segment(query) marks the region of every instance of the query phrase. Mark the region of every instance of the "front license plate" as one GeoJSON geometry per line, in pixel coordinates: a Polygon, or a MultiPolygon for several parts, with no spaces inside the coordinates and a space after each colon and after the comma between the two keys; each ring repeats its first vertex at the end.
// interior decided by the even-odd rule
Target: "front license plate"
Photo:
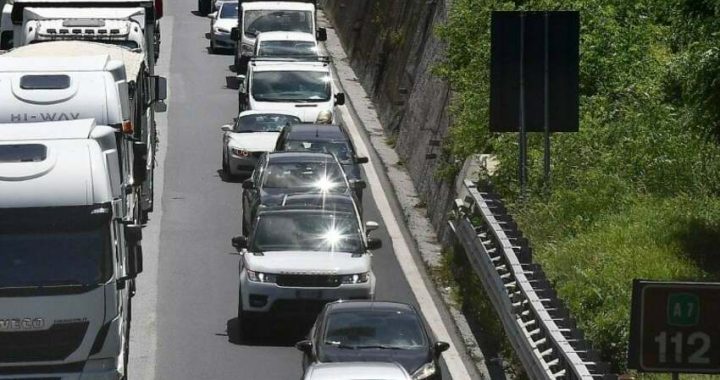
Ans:
{"type": "Polygon", "coordinates": [[[320,290],[300,290],[296,291],[296,297],[299,299],[321,299],[322,297],[322,291],[320,290]]]}

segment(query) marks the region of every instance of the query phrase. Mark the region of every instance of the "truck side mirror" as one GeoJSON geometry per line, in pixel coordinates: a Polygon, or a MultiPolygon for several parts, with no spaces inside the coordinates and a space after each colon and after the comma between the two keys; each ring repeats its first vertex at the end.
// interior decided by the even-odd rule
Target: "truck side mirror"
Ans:
{"type": "Polygon", "coordinates": [[[137,246],[142,239],[142,226],[137,224],[130,224],[124,226],[124,232],[126,241],[128,246],[137,246]]]}
{"type": "Polygon", "coordinates": [[[231,40],[235,41],[239,41],[240,39],[240,33],[238,28],[236,27],[235,27],[231,29],[231,35],[230,33],[231,40]]]}
{"type": "Polygon", "coordinates": [[[139,274],[143,272],[143,257],[142,246],[138,245],[133,247],[132,251],[129,256],[129,264],[128,262],[129,268],[130,276],[134,278],[139,274]]]}
{"type": "Polygon", "coordinates": [[[242,74],[238,74],[240,75],[237,75],[238,87],[240,93],[245,93],[246,91],[245,80],[246,82],[246,75],[242,74]]]}
{"type": "Polygon", "coordinates": [[[317,32],[316,33],[316,40],[320,42],[327,41],[327,32],[326,28],[318,28],[317,32]]]}
{"type": "Polygon", "coordinates": [[[242,184],[242,188],[244,189],[248,189],[248,190],[256,188],[255,187],[255,185],[252,179],[246,179],[242,184]]]}
{"type": "Polygon", "coordinates": [[[148,148],[146,144],[142,142],[133,142],[133,179],[135,183],[142,183],[146,180],[147,176],[148,148]]]}
{"type": "Polygon", "coordinates": [[[295,345],[296,349],[305,353],[310,353],[312,349],[313,346],[312,341],[308,340],[302,340],[304,341],[297,342],[295,345]]]}
{"type": "Polygon", "coordinates": [[[345,104],[345,94],[343,93],[339,93],[335,95],[335,105],[341,106],[345,104]]]}
{"type": "Polygon", "coordinates": [[[356,190],[365,189],[366,187],[366,182],[362,180],[354,180],[349,180],[351,188],[356,190]]]}
{"type": "Polygon", "coordinates": [[[369,161],[368,157],[363,157],[359,156],[354,160],[359,164],[365,164],[369,162],[369,161]]]}
{"type": "Polygon", "coordinates": [[[379,228],[379,224],[377,222],[371,221],[367,221],[365,225],[365,229],[367,233],[378,229],[379,228]]]}
{"type": "Polygon", "coordinates": [[[157,76],[152,76],[153,81],[154,101],[163,101],[167,99],[167,80],[165,77],[157,76]]]}

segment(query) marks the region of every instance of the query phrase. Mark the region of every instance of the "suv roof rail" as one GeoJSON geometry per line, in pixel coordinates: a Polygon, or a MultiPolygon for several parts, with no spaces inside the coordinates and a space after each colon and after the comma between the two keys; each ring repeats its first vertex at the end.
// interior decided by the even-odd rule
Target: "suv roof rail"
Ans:
{"type": "Polygon", "coordinates": [[[299,55],[294,56],[280,57],[252,57],[250,60],[251,63],[260,62],[318,62],[327,64],[331,62],[331,56],[299,55]]]}

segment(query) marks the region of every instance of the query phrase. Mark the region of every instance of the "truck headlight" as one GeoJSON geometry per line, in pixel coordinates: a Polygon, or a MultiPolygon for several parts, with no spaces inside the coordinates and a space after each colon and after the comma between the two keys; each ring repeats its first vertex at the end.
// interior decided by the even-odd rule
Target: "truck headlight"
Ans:
{"type": "Polygon", "coordinates": [[[277,283],[277,275],[247,270],[247,274],[248,280],[252,282],[267,283],[277,283]]]}
{"type": "Polygon", "coordinates": [[[354,284],[365,283],[369,281],[370,276],[369,272],[365,272],[367,273],[354,274],[350,275],[345,275],[341,276],[341,283],[344,284],[354,284]]]}
{"type": "Polygon", "coordinates": [[[433,360],[430,362],[425,364],[412,374],[412,380],[423,380],[428,378],[432,376],[436,373],[437,368],[433,360]]]}

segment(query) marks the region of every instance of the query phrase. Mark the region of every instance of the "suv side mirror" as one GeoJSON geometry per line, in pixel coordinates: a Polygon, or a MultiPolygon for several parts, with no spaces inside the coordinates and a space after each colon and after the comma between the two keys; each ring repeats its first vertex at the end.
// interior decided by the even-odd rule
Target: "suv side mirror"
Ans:
{"type": "Polygon", "coordinates": [[[248,189],[248,190],[256,188],[255,187],[255,185],[252,179],[248,179],[243,182],[242,187],[244,189],[248,189]]]}
{"type": "Polygon", "coordinates": [[[327,32],[326,28],[318,28],[317,32],[316,33],[316,38],[318,42],[328,41],[327,40],[327,32]]]}
{"type": "Polygon", "coordinates": [[[129,247],[130,246],[134,246],[139,245],[139,243],[142,239],[142,226],[135,224],[124,225],[124,231],[125,239],[129,247]]]}
{"type": "Polygon", "coordinates": [[[369,161],[368,157],[356,157],[355,161],[359,164],[365,164],[369,162],[369,161]]]}
{"type": "Polygon", "coordinates": [[[148,149],[146,144],[142,142],[133,142],[133,178],[134,182],[139,183],[143,183],[147,177],[147,173],[148,149]]]}
{"type": "Polygon", "coordinates": [[[221,126],[221,130],[224,132],[228,132],[232,131],[233,125],[229,124],[228,124],[221,126]]]}
{"type": "Polygon", "coordinates": [[[239,41],[240,39],[240,33],[238,28],[236,27],[235,27],[231,29],[231,33],[230,34],[231,40],[235,41],[239,41]]]}
{"type": "Polygon", "coordinates": [[[133,248],[129,256],[128,264],[129,268],[129,273],[130,277],[135,277],[139,274],[143,272],[143,256],[142,247],[139,245],[133,248]]]}
{"type": "Polygon", "coordinates": [[[345,94],[343,93],[337,93],[335,96],[335,105],[341,106],[345,104],[345,94]]]}
{"type": "Polygon", "coordinates": [[[367,241],[367,249],[370,250],[376,250],[381,248],[382,246],[382,242],[380,239],[374,238],[369,238],[367,241]]]}
{"type": "Polygon", "coordinates": [[[233,237],[231,241],[233,246],[234,247],[239,250],[247,248],[247,237],[243,236],[235,236],[237,237],[233,237]]]}
{"type": "Polygon", "coordinates": [[[311,351],[313,346],[312,341],[308,340],[303,340],[301,341],[296,343],[295,346],[298,350],[309,354],[311,351]]]}
{"type": "Polygon", "coordinates": [[[365,181],[361,180],[349,180],[351,188],[357,190],[361,189],[365,189],[366,187],[367,186],[365,181]]]}
{"type": "Polygon", "coordinates": [[[242,74],[238,74],[240,75],[237,75],[238,87],[240,93],[244,94],[246,91],[245,80],[246,82],[246,75],[242,74]]]}
{"type": "Polygon", "coordinates": [[[366,232],[368,233],[372,231],[376,230],[379,228],[379,224],[376,222],[372,221],[368,221],[365,225],[366,232]]]}
{"type": "Polygon", "coordinates": [[[443,352],[448,350],[450,346],[447,342],[438,341],[433,346],[435,355],[438,356],[443,352]]]}
{"type": "Polygon", "coordinates": [[[216,12],[210,13],[206,16],[209,18],[215,18],[217,15],[217,10],[216,12]]]}

